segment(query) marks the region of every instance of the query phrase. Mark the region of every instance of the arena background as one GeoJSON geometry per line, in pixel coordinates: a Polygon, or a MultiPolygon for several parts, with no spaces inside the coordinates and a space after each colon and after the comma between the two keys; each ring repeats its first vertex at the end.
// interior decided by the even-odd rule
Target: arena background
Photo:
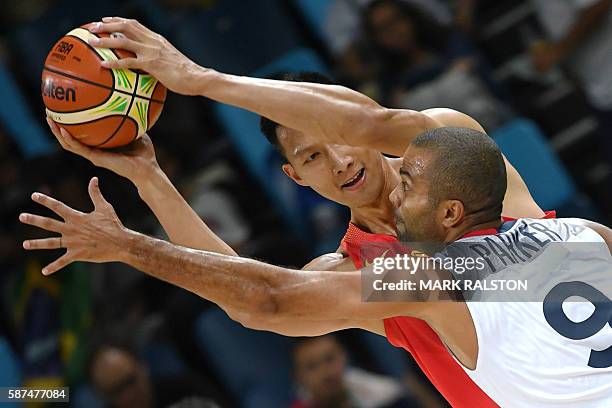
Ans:
{"type": "MultiPolygon", "coordinates": [[[[163,238],[161,228],[129,182],[61,149],[46,126],[40,91],[40,77],[44,58],[54,42],[73,27],[108,16],[135,18],[161,34],[198,63],[227,73],[271,77],[287,71],[315,71],[325,73],[341,84],[360,90],[387,106],[415,109],[450,107],[469,113],[481,121],[522,175],[541,208],[557,210],[559,216],[583,217],[609,224],[612,213],[610,143],[612,106],[593,99],[593,88],[611,75],[612,37],[609,1],[582,1],[605,11],[590,16],[589,31],[576,46],[576,51],[556,65],[547,66],[537,48],[551,43],[555,1],[406,0],[410,7],[428,18],[398,14],[392,18],[412,18],[418,32],[417,39],[436,63],[420,64],[381,49],[380,37],[393,35],[393,28],[377,27],[365,31],[361,21],[367,0],[101,0],[97,1],[9,0],[0,4],[0,159],[1,223],[0,386],[69,386],[73,406],[99,407],[112,400],[125,402],[133,393],[140,407],[146,394],[157,407],[190,395],[201,397],[188,406],[286,407],[303,397],[308,385],[297,382],[292,355],[300,345],[282,336],[249,330],[232,321],[213,304],[118,264],[76,264],[50,278],[42,278],[39,269],[59,254],[22,251],[20,241],[37,233],[16,222],[19,211],[39,211],[28,198],[33,191],[44,191],[85,212],[91,208],[86,189],[90,176],[100,176],[102,190],[128,227],[163,238]],[[110,343],[131,357],[132,369],[147,373],[149,389],[130,377],[105,396],[90,379],[91,354],[110,343]],[[607,36],[607,58],[601,72],[591,72],[591,84],[575,72],[576,58],[596,35],[607,36]]],[[[279,171],[282,160],[259,132],[257,116],[200,98],[169,94],[159,122],[150,132],[162,168],[205,221],[240,254],[274,263],[299,267],[317,255],[335,251],[348,222],[348,211],[294,184],[279,171]]],[[[342,368],[340,383],[333,382],[333,355],[316,356],[316,347],[311,347],[313,365],[305,368],[320,388],[347,387],[356,394],[374,392],[365,385],[380,382],[379,396],[401,387],[403,398],[354,406],[445,406],[406,354],[377,336],[349,330],[339,334],[331,350],[346,350],[350,368],[342,368]],[[354,378],[357,371],[370,380],[361,383],[354,378]]]]}

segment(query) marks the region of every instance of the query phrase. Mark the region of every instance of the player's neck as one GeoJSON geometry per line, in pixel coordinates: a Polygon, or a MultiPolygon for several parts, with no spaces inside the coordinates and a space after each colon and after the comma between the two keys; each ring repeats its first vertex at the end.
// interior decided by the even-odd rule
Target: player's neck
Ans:
{"type": "Polygon", "coordinates": [[[471,225],[469,224],[464,224],[450,230],[449,231],[445,240],[445,242],[452,242],[460,239],[467,234],[477,231],[492,229],[499,229],[502,223],[501,217],[499,220],[494,220],[471,225]]]}
{"type": "Polygon", "coordinates": [[[351,208],[351,222],[359,227],[366,232],[391,235],[396,236],[395,212],[392,204],[389,199],[389,196],[399,181],[398,169],[396,169],[400,163],[392,159],[383,158],[383,175],[385,183],[378,198],[371,203],[367,205],[359,207],[351,208]]]}

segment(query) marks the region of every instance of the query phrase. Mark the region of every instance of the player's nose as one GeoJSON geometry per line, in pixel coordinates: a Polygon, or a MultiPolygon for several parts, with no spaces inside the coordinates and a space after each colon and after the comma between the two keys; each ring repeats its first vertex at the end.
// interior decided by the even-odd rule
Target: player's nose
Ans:
{"type": "Polygon", "coordinates": [[[330,148],[328,153],[331,162],[332,162],[334,174],[337,175],[344,173],[352,167],[354,163],[354,160],[352,156],[344,154],[340,151],[338,149],[330,148]]]}
{"type": "Polygon", "coordinates": [[[401,184],[400,182],[393,190],[389,195],[389,199],[392,204],[394,208],[399,208],[401,205],[401,197],[400,190],[401,184]]]}

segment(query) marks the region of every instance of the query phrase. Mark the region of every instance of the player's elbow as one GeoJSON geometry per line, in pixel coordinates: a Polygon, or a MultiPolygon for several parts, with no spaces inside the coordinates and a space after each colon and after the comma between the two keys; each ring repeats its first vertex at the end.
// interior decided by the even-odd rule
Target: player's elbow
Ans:
{"type": "Polygon", "coordinates": [[[267,330],[266,320],[269,306],[262,304],[260,305],[252,304],[248,310],[243,310],[229,309],[225,311],[229,317],[231,319],[237,323],[248,329],[259,330],[267,330]]]}
{"type": "Polygon", "coordinates": [[[239,323],[244,327],[248,329],[257,330],[264,330],[263,325],[262,325],[260,320],[256,318],[252,315],[244,315],[237,319],[232,319],[239,323]]]}

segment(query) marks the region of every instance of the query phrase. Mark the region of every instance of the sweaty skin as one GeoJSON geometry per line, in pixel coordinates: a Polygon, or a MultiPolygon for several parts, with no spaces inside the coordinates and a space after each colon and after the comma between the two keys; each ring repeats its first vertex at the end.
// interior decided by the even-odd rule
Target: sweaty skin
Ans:
{"type": "MultiPolygon", "coordinates": [[[[379,168],[381,183],[367,203],[359,203],[359,197],[341,198],[332,195],[328,198],[349,206],[354,223],[372,232],[395,235],[395,225],[392,205],[387,198],[399,181],[397,174],[402,159],[390,159],[378,154],[348,151],[343,145],[365,147],[400,156],[413,137],[425,130],[442,126],[462,126],[482,130],[479,124],[467,115],[447,109],[432,109],[422,112],[386,109],[367,97],[345,87],[269,80],[231,76],[198,66],[184,56],[162,37],[134,21],[111,17],[99,26],[98,31],[124,32],[125,38],[103,39],[95,45],[131,49],[138,55],[135,59],[123,59],[115,63],[127,67],[147,69],[171,89],[179,93],[197,94],[259,113],[280,123],[291,141],[301,140],[305,145],[318,143],[330,170],[319,178],[334,178],[342,166],[349,168],[351,159],[367,156],[376,163],[367,169],[370,176],[379,168]]],[[[89,159],[96,165],[109,168],[119,174],[126,176],[135,184],[142,199],[147,203],[161,223],[172,242],[188,247],[230,255],[237,255],[231,248],[214,235],[183,199],[157,165],[152,145],[146,137],[138,144],[134,154],[123,155],[91,149],[81,145],[51,122],[50,126],[63,147],[89,159]]],[[[535,203],[517,172],[507,163],[509,189],[504,204],[504,214],[513,217],[540,217],[543,213],[535,203]]],[[[311,270],[353,270],[351,259],[335,254],[327,254],[310,262],[305,268],[311,270]]],[[[321,333],[320,323],[315,323],[311,329],[299,323],[299,334],[288,327],[271,327],[269,322],[247,320],[240,312],[225,308],[230,315],[250,326],[278,331],[285,329],[285,334],[301,335],[310,331],[321,333]]],[[[296,173],[299,165],[289,157],[296,173]]],[[[289,175],[297,182],[295,174],[289,175]]],[[[366,181],[371,184],[373,176],[366,181]]]]}

